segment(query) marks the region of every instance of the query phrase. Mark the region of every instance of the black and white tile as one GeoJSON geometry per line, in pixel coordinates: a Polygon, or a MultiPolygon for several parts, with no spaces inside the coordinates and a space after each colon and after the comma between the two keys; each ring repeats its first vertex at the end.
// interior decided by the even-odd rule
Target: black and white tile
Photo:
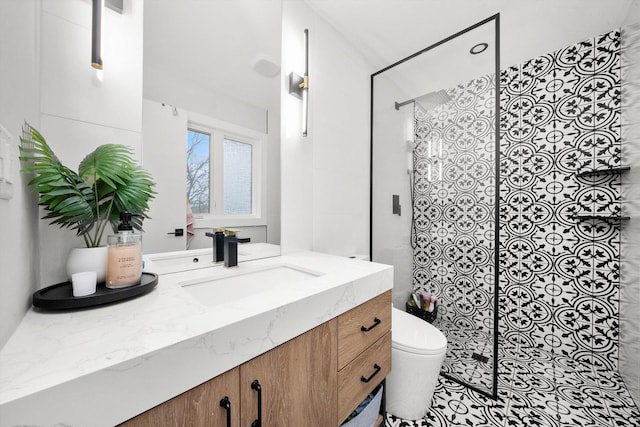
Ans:
{"type": "MultiPolygon", "coordinates": [[[[498,401],[491,400],[441,376],[431,409],[421,422],[408,422],[387,416],[387,426],[640,426],[640,414],[619,374],[620,241],[623,222],[601,220],[576,220],[575,214],[614,215],[621,214],[621,178],[615,174],[578,177],[578,172],[621,165],[621,66],[620,31],[612,31],[501,71],[500,208],[499,288],[500,338],[498,361],[498,401]]],[[[416,110],[416,148],[416,199],[417,247],[414,253],[414,286],[440,295],[440,326],[452,343],[443,372],[456,372],[473,380],[478,371],[464,359],[468,352],[482,348],[482,340],[490,341],[493,300],[492,227],[493,170],[492,143],[482,132],[491,127],[491,115],[486,109],[492,96],[491,75],[447,90],[453,101],[429,111],[416,110]],[[482,112],[490,119],[478,120],[482,112]]]]}
{"type": "MultiPolygon", "coordinates": [[[[577,179],[576,172],[600,165],[614,166],[619,164],[619,55],[617,33],[613,32],[508,69],[501,74],[503,111],[501,149],[501,221],[502,225],[501,270],[505,276],[506,297],[516,299],[517,304],[507,304],[506,334],[517,333],[569,354],[595,349],[602,365],[614,366],[616,326],[610,308],[615,305],[618,282],[617,225],[604,222],[577,222],[572,217],[575,213],[616,214],[620,213],[619,180],[615,175],[577,179]],[[608,300],[596,300],[605,291],[608,300]]],[[[415,286],[442,295],[441,315],[459,325],[467,324],[472,328],[491,329],[493,285],[492,208],[492,143],[488,137],[492,120],[489,100],[493,98],[492,77],[487,76],[446,91],[453,101],[432,110],[416,109],[416,198],[415,211],[418,235],[414,260],[415,286]]]]}
{"type": "Polygon", "coordinates": [[[495,210],[495,140],[494,136],[495,110],[495,82],[493,76],[484,76],[447,90],[450,101],[428,109],[423,108],[418,101],[415,106],[414,197],[414,215],[416,227],[416,246],[414,250],[414,288],[428,291],[440,296],[439,315],[440,328],[447,335],[450,344],[443,370],[451,375],[488,391],[492,390],[492,353],[490,363],[480,363],[471,356],[484,352],[488,341],[492,342],[494,308],[495,210]]]}
{"type": "Polygon", "coordinates": [[[500,267],[505,279],[500,283],[507,315],[499,330],[508,337],[525,337],[528,343],[558,354],[593,363],[601,369],[618,370],[619,261],[620,223],[615,221],[591,220],[575,220],[574,214],[619,215],[621,211],[620,175],[613,174],[579,177],[577,172],[620,165],[620,32],[613,31],[506,69],[501,74],[501,154],[500,267]]]}
{"type": "Polygon", "coordinates": [[[518,350],[507,343],[501,342],[499,354],[498,399],[494,400],[440,376],[431,407],[423,419],[416,421],[402,420],[390,414],[386,415],[386,427],[447,427],[456,426],[517,427],[534,426],[557,427],[615,427],[640,427],[640,413],[618,373],[600,372],[591,364],[539,348],[528,348],[522,347],[518,350]]]}

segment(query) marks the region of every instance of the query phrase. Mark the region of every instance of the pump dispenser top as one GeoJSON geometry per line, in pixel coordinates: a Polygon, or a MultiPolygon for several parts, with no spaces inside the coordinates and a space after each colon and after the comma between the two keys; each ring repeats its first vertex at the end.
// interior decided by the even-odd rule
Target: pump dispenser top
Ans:
{"type": "Polygon", "coordinates": [[[124,211],[120,213],[120,221],[121,221],[117,228],[118,228],[118,232],[127,231],[133,231],[133,227],[130,222],[131,222],[132,215],[130,212],[124,211]]]}

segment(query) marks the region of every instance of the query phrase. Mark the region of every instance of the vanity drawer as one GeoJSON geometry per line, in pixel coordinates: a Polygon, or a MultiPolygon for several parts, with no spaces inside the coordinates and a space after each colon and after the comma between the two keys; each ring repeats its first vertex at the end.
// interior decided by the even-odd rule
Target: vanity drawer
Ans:
{"type": "Polygon", "coordinates": [[[387,333],[350,363],[338,372],[338,421],[343,421],[372,390],[387,376],[391,369],[391,333],[389,330],[387,333]]]}
{"type": "Polygon", "coordinates": [[[338,369],[340,370],[372,344],[384,335],[391,330],[391,291],[388,291],[376,297],[343,314],[338,317],[338,369]]]}

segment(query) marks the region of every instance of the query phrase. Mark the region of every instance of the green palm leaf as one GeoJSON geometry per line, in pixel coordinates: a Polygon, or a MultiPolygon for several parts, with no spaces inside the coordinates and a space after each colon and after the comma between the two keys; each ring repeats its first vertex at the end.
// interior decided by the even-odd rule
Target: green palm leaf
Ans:
{"type": "Polygon", "coordinates": [[[20,158],[23,163],[22,173],[35,175],[28,183],[39,196],[38,203],[43,206],[47,212],[43,219],[47,219],[63,228],[74,229],[78,235],[83,237],[88,247],[100,245],[105,227],[109,222],[116,229],[120,212],[128,211],[134,214],[132,224],[136,229],[141,230],[143,220],[149,207],[148,203],[155,195],[151,176],[132,159],[132,149],[118,144],[105,144],[100,146],[82,160],[77,173],[62,165],[42,136],[35,128],[25,123],[20,147],[20,158]]]}
{"type": "Polygon", "coordinates": [[[82,160],[79,166],[79,173],[82,178],[88,185],[92,186],[97,182],[102,181],[114,190],[118,184],[123,185],[129,178],[129,172],[133,163],[130,157],[132,153],[130,149],[122,145],[112,144],[106,144],[100,146],[82,160]]]}
{"type": "Polygon", "coordinates": [[[20,148],[20,159],[29,165],[20,170],[24,173],[32,173],[37,175],[29,183],[39,195],[39,202],[48,212],[46,217],[62,227],[77,229],[77,221],[67,221],[68,217],[80,218],[86,220],[93,217],[91,202],[91,197],[87,198],[87,194],[91,193],[90,189],[76,173],[61,164],[47,144],[42,135],[29,125],[25,123],[20,148]]]}
{"type": "MultiPolygon", "coordinates": [[[[130,178],[125,184],[118,188],[118,190],[114,195],[114,213],[127,210],[133,214],[131,223],[134,228],[138,230],[142,230],[142,223],[147,211],[149,207],[148,202],[154,197],[153,186],[154,185],[150,174],[135,164],[130,171],[130,178]]],[[[114,228],[119,219],[117,216],[113,215],[110,220],[114,228]]]]}

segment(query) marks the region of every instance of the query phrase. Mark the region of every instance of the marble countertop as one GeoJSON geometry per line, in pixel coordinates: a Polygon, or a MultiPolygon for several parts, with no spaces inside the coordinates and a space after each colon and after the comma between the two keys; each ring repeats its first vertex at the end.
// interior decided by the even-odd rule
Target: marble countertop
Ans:
{"type": "Polygon", "coordinates": [[[0,426],[26,425],[113,426],[130,418],[259,355],[392,288],[393,271],[391,266],[311,252],[303,252],[241,263],[235,271],[242,273],[277,265],[287,265],[317,272],[321,275],[215,306],[204,305],[182,287],[184,283],[197,279],[229,274],[229,269],[214,267],[160,276],[158,285],[151,293],[131,300],[92,309],[55,312],[30,310],[0,353],[0,426]]]}

